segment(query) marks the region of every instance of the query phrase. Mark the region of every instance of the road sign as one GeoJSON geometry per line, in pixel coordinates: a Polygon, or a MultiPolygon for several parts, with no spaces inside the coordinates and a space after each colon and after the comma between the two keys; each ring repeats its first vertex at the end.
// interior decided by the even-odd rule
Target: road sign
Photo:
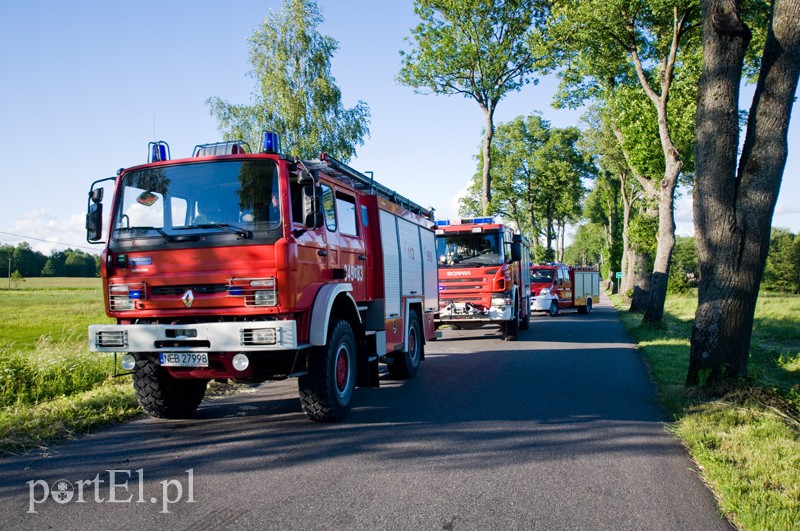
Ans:
{"type": "Polygon", "coordinates": [[[618,272],[616,272],[615,275],[617,279],[621,279],[622,277],[622,272],[620,271],[618,272]]]}

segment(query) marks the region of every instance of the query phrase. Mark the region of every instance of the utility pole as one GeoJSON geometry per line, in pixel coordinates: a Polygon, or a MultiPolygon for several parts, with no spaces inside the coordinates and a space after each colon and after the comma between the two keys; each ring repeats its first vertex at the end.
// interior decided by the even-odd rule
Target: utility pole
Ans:
{"type": "Polygon", "coordinates": [[[11,288],[11,264],[12,258],[13,257],[9,256],[8,265],[8,288],[9,292],[11,288]]]}

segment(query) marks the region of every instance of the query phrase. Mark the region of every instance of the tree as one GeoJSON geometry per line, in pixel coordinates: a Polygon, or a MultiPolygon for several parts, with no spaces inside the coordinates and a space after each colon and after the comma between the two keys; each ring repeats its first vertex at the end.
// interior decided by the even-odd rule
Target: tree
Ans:
{"type": "Polygon", "coordinates": [[[687,386],[732,381],[746,376],[756,301],[768,253],[771,223],[787,157],[787,132],[800,74],[800,3],[795,0],[774,0],[755,91],[749,113],[745,137],[739,157],[739,90],[752,30],[743,22],[739,0],[701,0],[703,31],[703,65],[698,87],[696,166],[694,197],[694,217],[700,276],[698,305],[692,330],[689,368],[686,381],[687,386]]]}
{"type": "MultiPolygon", "coordinates": [[[[556,228],[578,219],[580,215],[580,205],[585,191],[581,180],[593,177],[595,168],[579,145],[581,133],[576,127],[552,128],[549,122],[536,115],[525,117],[521,116],[497,127],[496,140],[492,147],[492,157],[498,162],[495,168],[496,192],[488,206],[487,214],[499,214],[514,224],[534,242],[534,257],[553,260],[556,254],[551,243],[558,237],[556,228]],[[541,254],[538,250],[538,236],[544,236],[545,249],[541,254]]],[[[477,173],[474,177],[466,197],[460,200],[460,213],[467,215],[480,214],[481,174],[477,173]]]]}
{"type": "Polygon", "coordinates": [[[19,285],[20,282],[24,282],[26,281],[25,277],[21,274],[19,270],[15,270],[11,275],[10,279],[14,284],[14,289],[18,289],[19,285]]]}
{"type": "Polygon", "coordinates": [[[362,100],[350,110],[343,107],[341,93],[331,73],[330,61],[339,44],[335,39],[320,34],[316,29],[324,20],[315,0],[282,0],[280,13],[270,13],[250,38],[250,59],[254,69],[251,74],[258,81],[252,105],[238,105],[227,102],[218,97],[212,97],[207,100],[211,115],[216,117],[219,131],[228,139],[239,138],[247,140],[251,146],[260,146],[262,130],[273,130],[282,134],[283,152],[306,156],[316,156],[323,150],[344,161],[349,161],[368,134],[369,108],[362,100]]]}
{"type": "Polygon", "coordinates": [[[475,100],[483,111],[485,120],[482,150],[483,160],[481,205],[483,215],[488,215],[492,197],[491,176],[492,159],[491,148],[494,131],[494,114],[501,99],[529,82],[536,60],[528,43],[535,39],[537,28],[536,23],[543,15],[538,1],[522,0],[415,0],[415,12],[421,21],[412,31],[412,50],[407,53],[401,50],[402,64],[398,79],[401,83],[415,88],[416,92],[450,95],[461,95],[475,100]]]}
{"type": "Polygon", "coordinates": [[[609,98],[622,87],[636,88],[649,104],[650,112],[655,114],[655,120],[641,120],[642,114],[637,113],[635,122],[655,124],[663,169],[657,182],[643,185],[658,200],[658,243],[653,263],[649,300],[644,316],[646,322],[658,322],[662,319],[671,257],[675,242],[674,193],[681,172],[686,171],[687,157],[673,137],[674,118],[671,114],[670,98],[675,99],[677,87],[689,91],[694,86],[692,52],[698,41],[694,23],[697,15],[696,0],[677,0],[673,2],[638,0],[563,0],[555,3],[549,35],[551,45],[556,51],[564,88],[571,87],[572,93],[561,98],[572,104],[591,98],[609,98]]]}

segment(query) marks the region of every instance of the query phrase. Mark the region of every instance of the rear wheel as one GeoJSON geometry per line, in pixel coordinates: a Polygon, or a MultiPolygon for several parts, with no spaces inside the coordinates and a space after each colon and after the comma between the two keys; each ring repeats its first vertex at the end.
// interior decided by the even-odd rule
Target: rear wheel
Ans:
{"type": "Polygon", "coordinates": [[[315,347],[309,356],[307,373],[299,378],[299,393],[303,410],[311,420],[319,422],[336,422],[344,418],[349,411],[356,380],[356,348],[355,338],[350,323],[345,320],[338,320],[331,325],[328,336],[329,340],[327,346],[315,347]]]}
{"type": "Polygon", "coordinates": [[[587,298],[585,306],[582,306],[578,307],[578,312],[583,314],[587,314],[591,312],[592,308],[592,302],[591,298],[587,298]]]}
{"type": "Polygon", "coordinates": [[[133,376],[134,387],[139,405],[148,415],[159,418],[179,419],[192,417],[203,398],[207,387],[207,380],[189,379],[181,379],[172,377],[165,368],[159,365],[155,360],[155,356],[136,352],[134,356],[136,360],[133,376]]]}
{"type": "Polygon", "coordinates": [[[388,364],[388,369],[391,376],[395,378],[405,379],[414,377],[417,373],[419,368],[424,349],[421,328],[418,317],[416,312],[411,311],[409,315],[408,324],[408,352],[397,352],[392,355],[392,362],[388,364]]]}
{"type": "Polygon", "coordinates": [[[551,301],[551,304],[548,310],[548,313],[550,317],[555,317],[557,316],[559,312],[558,301],[555,299],[551,301]]]}

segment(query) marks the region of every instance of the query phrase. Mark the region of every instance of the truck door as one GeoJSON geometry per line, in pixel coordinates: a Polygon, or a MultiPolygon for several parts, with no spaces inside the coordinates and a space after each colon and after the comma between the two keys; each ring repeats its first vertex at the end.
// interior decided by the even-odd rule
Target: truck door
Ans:
{"type": "Polygon", "coordinates": [[[568,269],[560,267],[557,271],[559,288],[559,295],[560,307],[572,307],[573,301],[572,297],[573,293],[572,285],[568,269]]]}
{"type": "Polygon", "coordinates": [[[336,190],[335,197],[338,246],[338,264],[332,264],[333,267],[338,269],[343,281],[352,284],[353,288],[352,295],[356,301],[363,301],[367,300],[368,270],[366,264],[367,258],[365,250],[362,222],[356,196],[345,190],[336,190]]]}

